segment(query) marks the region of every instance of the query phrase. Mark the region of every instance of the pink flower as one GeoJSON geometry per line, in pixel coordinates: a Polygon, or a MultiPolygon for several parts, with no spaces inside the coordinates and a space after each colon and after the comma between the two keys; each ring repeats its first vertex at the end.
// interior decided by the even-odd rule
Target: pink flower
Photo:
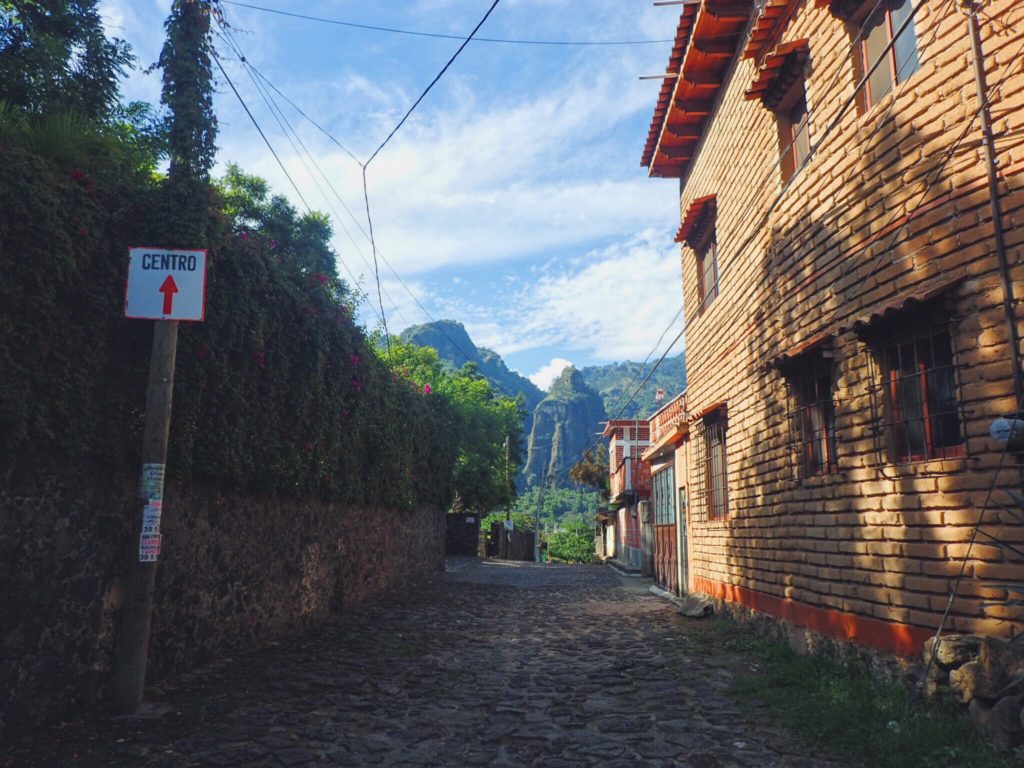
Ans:
{"type": "Polygon", "coordinates": [[[354,389],[359,390],[361,389],[362,385],[359,379],[354,377],[351,379],[351,383],[354,389]]]}
{"type": "Polygon", "coordinates": [[[314,279],[318,284],[322,285],[328,282],[329,278],[322,273],[318,273],[314,275],[314,279]]]}
{"type": "Polygon", "coordinates": [[[423,385],[423,390],[424,394],[428,395],[431,394],[432,390],[431,386],[428,383],[423,385]]]}
{"type": "Polygon", "coordinates": [[[269,242],[269,247],[272,249],[276,248],[277,244],[277,241],[273,239],[272,238],[269,242]]]}
{"type": "Polygon", "coordinates": [[[246,241],[249,239],[249,233],[244,231],[239,234],[239,239],[246,241]]]}
{"type": "Polygon", "coordinates": [[[354,366],[358,366],[360,364],[361,360],[360,356],[355,354],[354,354],[350,357],[351,361],[354,366]]]}
{"type": "Polygon", "coordinates": [[[350,413],[349,409],[346,408],[342,410],[342,417],[345,418],[349,417],[350,413]]]}

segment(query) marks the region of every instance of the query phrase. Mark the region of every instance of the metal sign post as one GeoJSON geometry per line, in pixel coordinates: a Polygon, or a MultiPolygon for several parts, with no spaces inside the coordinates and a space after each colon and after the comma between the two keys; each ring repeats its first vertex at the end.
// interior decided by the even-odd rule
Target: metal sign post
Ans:
{"type": "Polygon", "coordinates": [[[203,320],[205,307],[206,252],[132,248],[124,311],[127,318],[156,318],[147,387],[138,510],[134,518],[120,637],[114,677],[113,705],[116,712],[126,715],[135,712],[142,700],[147,663],[156,570],[162,542],[160,527],[163,509],[165,472],[171,413],[179,320],[203,320]]]}

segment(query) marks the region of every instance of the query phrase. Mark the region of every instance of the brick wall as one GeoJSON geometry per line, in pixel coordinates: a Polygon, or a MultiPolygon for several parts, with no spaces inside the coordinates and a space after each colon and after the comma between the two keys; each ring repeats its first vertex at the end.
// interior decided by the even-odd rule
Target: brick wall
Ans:
{"type": "MultiPolygon", "coordinates": [[[[311,499],[240,495],[225,488],[168,481],[163,523],[164,547],[157,575],[148,679],[152,681],[238,649],[257,647],[293,632],[309,630],[348,609],[408,587],[442,567],[445,538],[444,513],[435,509],[399,510],[349,507],[311,499]]],[[[8,469],[0,486],[0,649],[0,740],[67,711],[103,705],[109,693],[123,597],[123,581],[132,515],[137,514],[137,478],[116,477],[97,467],[59,465],[36,459],[8,469]]]]}
{"type": "MultiPolygon", "coordinates": [[[[716,194],[720,295],[700,314],[695,252],[682,246],[683,289],[687,311],[687,379],[690,412],[724,401],[728,408],[727,450],[729,515],[723,522],[690,521],[691,583],[731,600],[754,602],[778,614],[795,605],[803,622],[855,616],[873,629],[860,637],[874,643],[875,620],[907,638],[903,627],[935,629],[967,550],[967,543],[999,456],[986,431],[992,419],[1015,408],[978,122],[968,127],[977,107],[965,18],[951,4],[925,3],[915,22],[921,70],[866,113],[851,108],[770,213],[769,208],[782,188],[775,115],[743,94],[756,77],[757,60],[735,60],[696,153],[681,181],[681,216],[695,199],[716,194]],[[962,278],[948,293],[965,447],[964,457],[900,464],[885,449],[885,409],[879,402],[880,368],[856,325],[896,298],[953,278],[962,278]],[[775,357],[832,330],[832,370],[839,471],[801,479],[787,418],[790,400],[783,375],[765,365],[775,357]]],[[[998,146],[1002,199],[1016,296],[1024,296],[1024,72],[1020,50],[1024,40],[1024,7],[1011,0],[990,0],[982,21],[998,146]]],[[[809,40],[810,61],[806,81],[812,143],[821,137],[855,87],[848,27],[825,7],[800,3],[778,41],[809,40]]],[[[964,585],[947,628],[1004,635],[1023,629],[1019,609],[981,608],[980,601],[1006,594],[979,586],[978,578],[1024,579],[1024,568],[996,547],[978,543],[970,552],[964,585]]],[[[1024,531],[994,512],[985,530],[1024,543],[1024,531]]],[[[1002,471],[999,487],[1020,487],[1016,471],[1002,471]]],[[[692,489],[697,477],[691,440],[688,479],[692,489]]]]}

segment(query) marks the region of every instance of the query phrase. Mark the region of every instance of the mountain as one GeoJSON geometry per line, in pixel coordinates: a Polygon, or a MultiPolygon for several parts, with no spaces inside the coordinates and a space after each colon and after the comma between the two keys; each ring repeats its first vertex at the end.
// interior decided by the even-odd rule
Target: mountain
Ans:
{"type": "Polygon", "coordinates": [[[583,451],[592,444],[606,417],[604,404],[599,394],[587,385],[581,372],[570,366],[553,382],[547,395],[536,407],[528,443],[527,461],[522,473],[527,487],[534,487],[546,482],[561,487],[573,486],[568,476],[568,469],[578,461],[583,451]]]}
{"type": "Polygon", "coordinates": [[[622,362],[599,366],[583,367],[580,372],[586,384],[600,395],[609,418],[647,418],[660,408],[664,403],[673,398],[686,388],[685,353],[675,357],[665,359],[640,391],[635,399],[618,415],[623,405],[650,370],[653,363],[648,363],[646,367],[636,362],[622,362]],[[664,390],[664,398],[660,403],[655,399],[658,388],[664,390]]]}
{"type": "Polygon", "coordinates": [[[403,331],[399,337],[401,341],[435,349],[442,362],[453,369],[461,368],[466,362],[475,362],[479,374],[485,378],[502,394],[514,397],[520,394],[524,396],[528,413],[532,411],[544,397],[544,393],[532,381],[509,369],[501,357],[496,352],[475,345],[461,323],[449,320],[441,320],[421,325],[412,326],[403,331]]]}

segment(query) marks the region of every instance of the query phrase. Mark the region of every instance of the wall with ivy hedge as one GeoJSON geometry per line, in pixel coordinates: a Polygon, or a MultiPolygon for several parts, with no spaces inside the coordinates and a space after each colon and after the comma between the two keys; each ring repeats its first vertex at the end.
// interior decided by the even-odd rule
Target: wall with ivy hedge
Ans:
{"type": "MultiPolygon", "coordinates": [[[[352,317],[352,298],[327,261],[323,223],[294,216],[278,199],[267,202],[273,212],[261,221],[232,211],[220,189],[208,190],[210,258],[206,322],[181,327],[165,505],[165,551],[158,575],[151,672],[180,670],[234,648],[251,647],[292,630],[310,628],[338,610],[415,582],[442,563],[445,509],[450,500],[458,443],[452,402],[389,373],[352,317]]],[[[33,155],[0,138],[0,648],[0,740],[41,720],[103,701],[116,648],[124,568],[130,551],[152,323],[121,317],[128,247],[137,244],[188,247],[154,240],[158,224],[169,215],[158,182],[108,164],[82,167],[33,155]]]]}
{"type": "MultiPolygon", "coordinates": [[[[181,327],[168,472],[180,479],[213,479],[237,489],[317,496],[351,503],[409,507],[416,503],[448,503],[456,442],[450,403],[390,374],[370,348],[364,331],[353,323],[351,295],[328,266],[309,262],[301,233],[242,227],[218,209],[216,193],[211,192],[211,232],[206,321],[181,327]]],[[[122,470],[137,468],[152,323],[121,318],[129,245],[154,244],[151,223],[165,216],[155,184],[119,185],[116,179],[96,179],[80,169],[63,170],[11,147],[0,147],[0,400],[0,466],[41,451],[94,461],[122,470]]],[[[188,247],[188,243],[159,243],[171,247],[188,247]]]]}

